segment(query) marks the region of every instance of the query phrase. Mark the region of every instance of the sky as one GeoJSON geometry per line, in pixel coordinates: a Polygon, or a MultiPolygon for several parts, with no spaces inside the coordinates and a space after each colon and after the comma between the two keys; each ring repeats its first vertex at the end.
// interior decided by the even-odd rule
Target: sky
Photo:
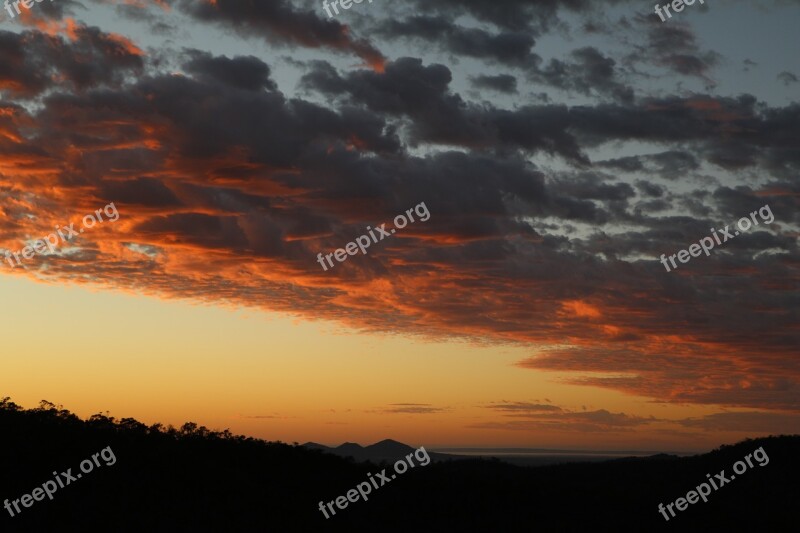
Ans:
{"type": "Polygon", "coordinates": [[[282,442],[372,443],[389,437],[416,446],[538,447],[603,450],[701,451],[749,437],[800,432],[799,283],[800,61],[797,54],[800,0],[707,0],[661,21],[651,4],[626,0],[422,0],[362,2],[329,17],[319,1],[169,0],[52,0],[0,13],[0,292],[5,296],[0,317],[0,394],[30,408],[47,399],[85,417],[98,412],[179,426],[185,421],[282,442]],[[364,235],[364,252],[328,256],[364,235]],[[712,251],[677,255],[705,238],[712,251]]]}

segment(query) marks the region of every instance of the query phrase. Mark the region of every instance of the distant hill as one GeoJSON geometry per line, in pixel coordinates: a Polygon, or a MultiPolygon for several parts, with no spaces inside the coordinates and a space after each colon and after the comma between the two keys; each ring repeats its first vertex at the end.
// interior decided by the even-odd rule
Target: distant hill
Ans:
{"type": "MultiPolygon", "coordinates": [[[[129,418],[119,420],[99,414],[84,420],[46,401],[36,409],[23,410],[5,398],[0,401],[0,502],[19,500],[63,472],[80,473],[79,464],[109,447],[117,460],[112,466],[99,459],[99,465],[72,482],[13,517],[0,506],[0,532],[31,532],[68,531],[113,533],[140,532],[276,532],[280,533],[359,532],[447,533],[572,532],[748,532],[765,533],[793,531],[797,528],[796,506],[800,499],[800,436],[780,436],[748,440],[701,455],[688,457],[665,456],[523,468],[495,460],[474,459],[436,462],[394,476],[392,464],[361,463],[328,453],[320,445],[291,445],[237,436],[188,423],[178,428],[146,425],[129,418]],[[731,480],[708,496],[708,502],[695,503],[666,522],[657,506],[670,504],[723,470],[731,480]],[[357,500],[326,520],[319,508],[320,502],[346,501],[345,494],[385,474],[389,482],[370,493],[367,501],[357,500]],[[761,447],[770,461],[764,466],[755,465],[733,479],[732,466],[761,447]]],[[[369,446],[347,445],[345,451],[371,450],[384,456],[392,450],[405,454],[409,447],[391,440],[369,446]]]]}
{"type": "MultiPolygon", "coordinates": [[[[359,462],[370,461],[378,463],[383,462],[393,462],[414,452],[416,448],[391,439],[386,439],[365,447],[355,443],[344,443],[337,447],[330,447],[311,442],[302,445],[309,449],[320,450],[341,457],[349,457],[359,462]]],[[[428,452],[432,461],[442,461],[462,458],[461,456],[428,452]]]]}

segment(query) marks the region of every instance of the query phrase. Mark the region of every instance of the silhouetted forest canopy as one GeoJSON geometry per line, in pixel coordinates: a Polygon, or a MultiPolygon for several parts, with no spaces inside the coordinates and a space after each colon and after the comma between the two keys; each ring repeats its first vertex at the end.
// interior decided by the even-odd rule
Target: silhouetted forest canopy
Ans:
{"type": "Polygon", "coordinates": [[[331,501],[388,465],[359,462],[295,444],[267,441],[209,429],[190,422],[178,428],[97,414],[84,420],[60,406],[43,400],[37,408],[24,409],[5,397],[0,402],[0,500],[19,498],[70,467],[75,474],[81,461],[107,446],[112,448],[117,460],[112,466],[104,465],[56,492],[52,501],[44,499],[13,518],[2,509],[1,531],[162,531],[387,532],[643,531],[790,531],[798,525],[795,506],[800,499],[799,477],[800,436],[771,436],[723,446],[707,454],[682,458],[669,455],[538,467],[520,467],[496,460],[470,459],[439,462],[410,470],[396,480],[326,520],[318,508],[319,501],[331,501]],[[696,503],[667,522],[657,511],[658,504],[672,502],[724,468],[730,474],[734,463],[761,446],[770,459],[765,467],[756,466],[710,495],[708,503],[696,503]]]}

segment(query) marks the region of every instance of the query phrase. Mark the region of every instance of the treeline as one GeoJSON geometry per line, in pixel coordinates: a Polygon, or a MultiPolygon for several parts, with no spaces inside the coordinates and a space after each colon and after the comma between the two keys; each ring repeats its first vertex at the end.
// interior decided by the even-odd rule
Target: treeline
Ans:
{"type": "Polygon", "coordinates": [[[800,436],[782,436],[749,440],[699,456],[682,458],[668,456],[525,468],[493,460],[469,460],[435,463],[408,471],[362,501],[352,504],[327,520],[317,508],[320,501],[332,501],[386,466],[355,462],[301,446],[244,437],[188,423],[177,428],[96,414],[85,420],[48,401],[26,411],[6,398],[0,401],[0,501],[17,499],[69,467],[75,475],[80,461],[108,446],[113,450],[117,463],[99,468],[57,492],[52,501],[45,499],[13,518],[0,507],[0,531],[164,532],[247,532],[262,531],[312,533],[325,531],[431,533],[458,531],[479,533],[601,531],[628,532],[788,531],[797,528],[795,507],[800,498],[800,436]],[[730,475],[733,464],[761,446],[769,457],[769,464],[751,469],[668,522],[658,513],[658,504],[671,502],[724,468],[730,475]]]}

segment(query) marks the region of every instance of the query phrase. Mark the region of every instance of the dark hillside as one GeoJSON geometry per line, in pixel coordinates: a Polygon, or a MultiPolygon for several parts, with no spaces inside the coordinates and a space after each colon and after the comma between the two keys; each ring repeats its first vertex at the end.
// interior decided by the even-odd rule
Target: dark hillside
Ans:
{"type": "Polygon", "coordinates": [[[492,460],[462,460],[417,466],[369,495],[369,501],[357,501],[326,520],[318,508],[319,500],[333,501],[383,469],[393,473],[392,466],[356,462],[302,446],[267,442],[214,431],[189,423],[178,429],[144,425],[132,419],[116,420],[99,414],[83,420],[44,401],[38,409],[22,410],[7,399],[0,402],[0,500],[17,500],[55,477],[52,471],[80,473],[79,464],[109,446],[117,462],[107,465],[105,454],[94,470],[53,493],[53,500],[35,501],[16,516],[1,508],[0,531],[72,531],[125,532],[158,531],[385,532],[629,531],[634,532],[669,531],[789,531],[797,527],[796,505],[800,500],[800,436],[775,437],[746,441],[700,456],[681,458],[667,456],[531,468],[519,467],[492,460]],[[708,496],[708,503],[700,501],[666,522],[657,509],[658,502],[669,504],[723,469],[730,478],[733,464],[761,446],[770,463],[751,468],[708,496]]]}

